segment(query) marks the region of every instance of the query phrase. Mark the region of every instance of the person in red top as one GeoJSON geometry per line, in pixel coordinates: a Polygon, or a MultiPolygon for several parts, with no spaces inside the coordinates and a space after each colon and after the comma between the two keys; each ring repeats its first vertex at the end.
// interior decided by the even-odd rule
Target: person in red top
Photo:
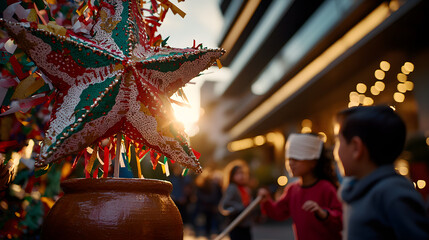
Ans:
{"type": "Polygon", "coordinates": [[[271,199],[269,191],[263,188],[259,189],[258,196],[262,196],[261,207],[262,211],[270,217],[276,220],[284,220],[292,216],[295,239],[300,240],[314,240],[321,239],[332,240],[341,239],[342,223],[342,205],[337,196],[337,183],[331,160],[324,155],[323,148],[323,142],[318,136],[310,134],[291,134],[288,139],[286,146],[286,167],[291,175],[300,179],[288,185],[285,189],[281,198],[276,202],[271,199]]]}

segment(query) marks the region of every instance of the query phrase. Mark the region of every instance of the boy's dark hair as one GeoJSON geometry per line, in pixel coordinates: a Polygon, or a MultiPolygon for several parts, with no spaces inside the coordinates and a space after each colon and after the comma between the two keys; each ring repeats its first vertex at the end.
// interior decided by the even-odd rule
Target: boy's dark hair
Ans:
{"type": "Polygon", "coordinates": [[[358,106],[341,111],[337,115],[337,120],[340,124],[340,132],[348,143],[350,142],[353,137],[357,136],[360,138],[367,148],[371,159],[377,166],[393,163],[402,151],[405,143],[406,135],[406,127],[404,121],[394,111],[390,106],[358,106]]]}

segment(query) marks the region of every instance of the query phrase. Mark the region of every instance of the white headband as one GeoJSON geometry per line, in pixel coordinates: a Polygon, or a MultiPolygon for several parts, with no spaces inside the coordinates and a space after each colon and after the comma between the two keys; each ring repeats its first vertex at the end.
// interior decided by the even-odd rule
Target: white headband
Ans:
{"type": "Polygon", "coordinates": [[[286,159],[307,160],[312,160],[319,159],[322,151],[323,145],[323,141],[318,137],[313,135],[307,134],[290,134],[287,141],[286,146],[286,159]]]}

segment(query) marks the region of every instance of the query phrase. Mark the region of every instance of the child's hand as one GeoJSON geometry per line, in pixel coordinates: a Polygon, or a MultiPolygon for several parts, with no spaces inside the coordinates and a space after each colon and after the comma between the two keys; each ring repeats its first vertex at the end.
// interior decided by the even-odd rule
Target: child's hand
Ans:
{"type": "Polygon", "coordinates": [[[303,210],[315,213],[320,219],[326,219],[328,216],[328,212],[320,207],[317,202],[309,200],[305,202],[302,207],[303,210]]]}
{"type": "Polygon", "coordinates": [[[264,188],[262,188],[258,190],[258,196],[261,196],[262,197],[262,201],[266,201],[269,198],[270,194],[268,190],[264,188]]]}

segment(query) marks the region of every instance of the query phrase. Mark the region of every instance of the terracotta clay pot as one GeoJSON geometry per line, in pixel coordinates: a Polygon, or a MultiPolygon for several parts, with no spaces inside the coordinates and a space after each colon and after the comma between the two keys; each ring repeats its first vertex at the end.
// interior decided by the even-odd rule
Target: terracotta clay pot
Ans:
{"type": "Polygon", "coordinates": [[[117,239],[126,240],[143,239],[147,240],[154,239],[183,239],[183,223],[179,212],[169,195],[172,189],[172,184],[165,181],[146,179],[119,179],[106,178],[102,179],[73,179],[62,182],[61,186],[65,194],[57,201],[48,214],[44,222],[42,230],[42,239],[59,239],[66,240],[70,239],[111,240],[117,239]]]}

